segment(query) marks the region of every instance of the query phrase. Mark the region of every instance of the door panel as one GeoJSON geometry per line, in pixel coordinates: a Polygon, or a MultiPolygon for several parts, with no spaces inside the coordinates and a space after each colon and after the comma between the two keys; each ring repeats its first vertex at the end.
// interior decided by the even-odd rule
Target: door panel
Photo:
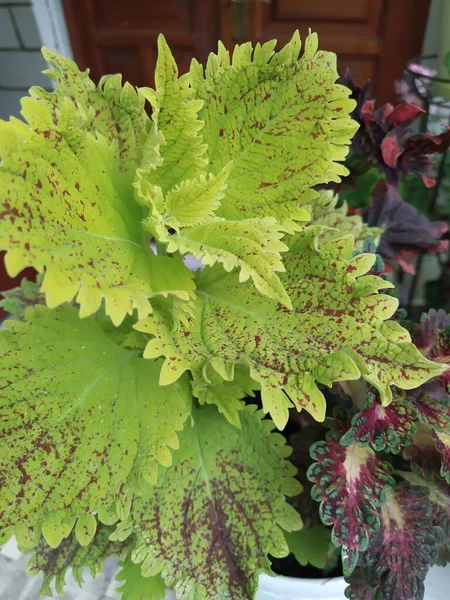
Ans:
{"type": "Polygon", "coordinates": [[[250,18],[250,38],[254,41],[265,41],[275,38],[282,43],[287,42],[295,29],[299,29],[302,37],[307,35],[309,28],[319,34],[321,48],[337,53],[339,69],[341,73],[348,67],[352,68],[356,80],[362,82],[369,77],[372,82],[371,91],[379,103],[394,101],[394,82],[401,74],[406,61],[420,53],[430,0],[273,0],[269,3],[252,0],[250,18]]]}
{"type": "Polygon", "coordinates": [[[217,41],[220,35],[219,4],[212,0],[64,0],[64,8],[75,57],[81,68],[91,68],[93,78],[97,79],[105,73],[122,72],[125,79],[136,85],[153,85],[153,76],[156,57],[156,41],[159,33],[164,33],[173,51],[181,72],[186,71],[193,56],[205,61],[210,51],[217,47],[217,41]]]}

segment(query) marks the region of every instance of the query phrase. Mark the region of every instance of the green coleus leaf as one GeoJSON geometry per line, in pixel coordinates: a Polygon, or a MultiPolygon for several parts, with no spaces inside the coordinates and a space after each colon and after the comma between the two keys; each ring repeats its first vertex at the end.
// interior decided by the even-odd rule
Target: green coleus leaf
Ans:
{"type": "Polygon", "coordinates": [[[291,302],[276,272],[284,271],[280,252],[285,252],[289,249],[281,240],[282,234],[279,227],[273,218],[268,217],[261,219],[252,219],[237,221],[216,220],[196,227],[184,228],[180,232],[160,237],[160,241],[167,242],[167,252],[173,252],[188,253],[201,260],[204,265],[209,266],[220,263],[227,272],[238,269],[240,282],[252,279],[257,290],[261,293],[280,302],[290,308],[291,302]]]}
{"type": "Polygon", "coordinates": [[[338,196],[329,190],[320,190],[319,195],[312,205],[311,220],[313,224],[331,228],[330,230],[325,230],[321,239],[322,243],[351,234],[355,240],[355,248],[362,251],[364,242],[368,236],[372,237],[377,245],[382,232],[382,228],[372,227],[368,226],[359,215],[347,215],[348,207],[345,202],[337,208],[338,196]]]}
{"type": "Polygon", "coordinates": [[[129,542],[110,542],[109,537],[115,528],[104,525],[100,525],[91,543],[84,547],[79,544],[74,533],[70,534],[57,548],[53,548],[47,544],[43,538],[40,539],[27,566],[27,574],[34,575],[42,571],[44,576],[41,591],[42,595],[52,596],[51,585],[54,581],[57,594],[63,595],[67,571],[71,568],[75,580],[81,588],[83,581],[83,569],[88,568],[92,577],[96,577],[102,572],[104,560],[112,555],[121,558],[126,557],[129,542]]]}
{"type": "Polygon", "coordinates": [[[241,363],[249,366],[251,377],[260,383],[264,410],[269,412],[280,429],[287,423],[289,407],[305,408],[319,421],[325,417],[325,399],[315,382],[331,386],[333,382],[358,379],[361,375],[379,389],[384,406],[391,401],[390,382],[402,388],[415,387],[444,368],[425,359],[409,341],[409,334],[396,323],[384,321],[397,309],[397,300],[387,295],[376,294],[377,289],[385,286],[385,282],[374,276],[362,276],[371,266],[375,256],[361,254],[352,258],[352,237],[332,241],[317,249],[317,228],[309,227],[290,240],[290,250],[286,260],[286,272],[280,278],[292,300],[293,310],[289,311],[282,305],[258,295],[253,286],[240,283],[235,272],[225,276],[220,269],[205,269],[197,278],[198,295],[195,304],[195,318],[176,330],[158,311],[137,325],[137,329],[154,336],[143,355],[148,358],[167,356],[159,379],[162,385],[175,381],[186,369],[201,375],[208,364],[225,380],[232,381],[234,365],[241,363]]]}
{"type": "Polygon", "coordinates": [[[24,314],[26,309],[35,305],[36,304],[44,304],[44,297],[40,290],[40,281],[38,282],[31,281],[24,278],[21,282],[20,286],[16,288],[2,292],[3,297],[0,301],[0,308],[2,308],[13,317],[20,319],[24,319],[24,314]]]}
{"type": "Polygon", "coordinates": [[[396,484],[392,478],[390,465],[382,460],[369,448],[357,444],[341,445],[339,441],[343,431],[343,425],[336,415],[336,429],[327,434],[327,441],[317,442],[311,446],[310,454],[315,461],[308,470],[308,479],[314,483],[311,493],[314,500],[320,502],[320,517],[325,526],[333,526],[332,539],[335,546],[342,546],[342,559],[345,575],[350,574],[356,566],[361,552],[367,550],[370,538],[380,527],[380,506],[384,504],[386,490],[396,484]]]}
{"type": "Polygon", "coordinates": [[[399,453],[404,447],[411,443],[411,439],[416,430],[416,413],[409,399],[397,391],[392,401],[388,406],[382,406],[378,394],[368,391],[363,407],[352,418],[351,427],[341,440],[341,444],[350,444],[354,443],[365,446],[370,445],[375,451],[389,451],[395,454],[399,453]]]}
{"type": "Polygon", "coordinates": [[[174,260],[172,264],[178,274],[177,280],[171,277],[167,283],[158,272],[166,268],[161,258],[152,254],[140,228],[141,209],[134,201],[134,193],[128,176],[121,174],[119,150],[104,137],[91,134],[81,120],[80,109],[67,97],[51,110],[46,100],[34,98],[22,99],[22,113],[29,124],[13,119],[9,122],[0,122],[0,183],[3,192],[0,202],[0,248],[7,250],[5,264],[10,275],[15,276],[28,265],[45,274],[42,287],[48,306],[55,307],[76,297],[82,317],[96,313],[104,298],[107,313],[117,326],[135,307],[143,317],[151,311],[149,297],[159,294],[173,294],[187,301],[192,296],[193,284],[188,269],[174,260]],[[161,278],[169,286],[161,288],[161,278]]]}
{"type": "Polygon", "coordinates": [[[262,419],[262,413],[247,405],[241,412],[241,430],[231,425],[212,407],[204,407],[193,411],[193,426],[185,428],[180,437],[180,450],[175,453],[172,467],[162,474],[149,496],[135,497],[129,519],[119,525],[114,539],[124,539],[132,531],[137,532],[138,542],[132,556],[134,562],[142,562],[142,574],[147,577],[161,573],[167,586],[173,588],[179,600],[207,597],[211,600],[229,598],[246,600],[256,592],[259,572],[270,572],[268,553],[276,557],[284,556],[289,552],[281,528],[289,532],[301,527],[301,519],[285,500],[284,495],[296,495],[301,488],[294,478],[295,469],[285,458],[291,453],[280,434],[272,434],[273,422],[262,419]]]}
{"type": "Polygon", "coordinates": [[[69,306],[53,311],[39,305],[28,315],[29,323],[7,321],[8,330],[0,332],[0,380],[4,395],[1,409],[0,488],[0,529],[15,525],[17,538],[24,545],[33,545],[37,533],[41,528],[48,543],[55,547],[69,534],[77,519],[75,532],[80,544],[87,544],[95,533],[96,523],[93,512],[115,509],[120,516],[127,512],[132,492],[143,480],[152,481],[157,479],[158,465],[169,466],[172,460],[170,448],[178,448],[177,432],[181,430],[190,409],[190,390],[186,379],[166,389],[158,385],[160,364],[139,358],[140,351],[132,351],[114,343],[93,319],[80,320],[75,309],[69,306]]]}
{"type": "Polygon", "coordinates": [[[281,302],[289,307],[290,301],[276,273],[284,270],[280,253],[289,249],[280,240],[282,236],[280,225],[271,217],[227,221],[214,215],[225,193],[232,163],[226,164],[218,173],[206,175],[206,159],[201,157],[205,147],[201,137],[202,121],[198,121],[197,110],[204,102],[193,99],[193,92],[185,76],[179,79],[176,64],[164,39],[160,37],[155,90],[144,90],[154,109],[152,119],[168,139],[154,136],[154,156],[144,167],[138,170],[138,180],[136,184],[139,202],[150,208],[150,214],[144,221],[143,226],[162,243],[166,244],[168,253],[191,254],[208,266],[220,263],[228,272],[235,268],[239,270],[242,282],[252,277],[256,287],[260,292],[281,302]]]}
{"type": "Polygon", "coordinates": [[[402,482],[395,490],[386,491],[386,502],[381,509],[381,527],[370,543],[368,550],[362,556],[362,564],[366,580],[374,588],[373,599],[378,600],[422,600],[424,592],[423,582],[430,566],[435,562],[440,531],[434,527],[432,519],[432,506],[428,500],[426,490],[402,482]]]}
{"type": "Polygon", "coordinates": [[[116,590],[121,593],[121,600],[164,600],[166,593],[166,587],[160,573],[151,577],[143,577],[141,570],[141,566],[132,562],[129,556],[125,561],[121,563],[122,568],[116,576],[116,580],[125,582],[116,590]]]}
{"type": "Polygon", "coordinates": [[[64,106],[68,97],[80,110],[80,117],[84,118],[86,128],[93,134],[98,133],[105,137],[107,141],[118,145],[120,159],[117,164],[121,171],[128,172],[134,179],[134,173],[141,159],[143,145],[145,141],[149,120],[144,107],[145,99],[142,94],[127,82],[123,86],[121,74],[103,76],[98,86],[89,78],[89,71],[81,72],[76,64],[70,60],[45,47],[42,51],[45,60],[54,68],[43,72],[56,83],[56,88],[52,93],[38,87],[31,88],[30,95],[47,101],[54,115],[64,106]]]}
{"type": "Polygon", "coordinates": [[[337,84],[336,58],[334,54],[317,50],[318,42],[316,33],[309,35],[305,40],[303,56],[299,58],[301,47],[300,37],[297,31],[290,42],[278,52],[274,52],[276,41],[256,45],[254,50],[249,42],[235,47],[232,58],[221,43],[217,54],[210,54],[205,70],[194,58],[191,65],[190,78],[195,97],[205,102],[198,115],[205,123],[202,131],[204,140],[208,147],[208,171],[217,174],[232,160],[232,165],[225,196],[216,214],[232,221],[272,215],[286,230],[291,231],[307,217],[304,206],[317,196],[313,186],[331,181],[340,181],[340,176],[347,174],[347,170],[337,162],[345,159],[350,141],[358,126],[348,117],[355,103],[348,98],[349,90],[337,84]]]}
{"type": "MultiPolygon", "coordinates": [[[[178,68],[164,37],[161,34],[158,38],[158,54],[155,72],[155,89],[143,88],[139,91],[148,99],[152,107],[152,117],[156,130],[164,135],[158,137],[157,155],[161,160],[145,161],[138,177],[150,183],[164,195],[177,186],[185,187],[187,179],[196,180],[207,173],[206,145],[202,136],[203,121],[199,120],[198,113],[202,106],[202,101],[196,98],[192,89],[188,74],[178,78],[178,68]]],[[[214,209],[214,199],[210,208],[214,209]]],[[[197,212],[199,204],[197,199],[197,212]]]]}
{"type": "Polygon", "coordinates": [[[290,552],[294,555],[297,561],[303,566],[311,565],[322,570],[327,566],[330,554],[330,549],[334,549],[331,539],[331,533],[329,529],[319,525],[315,525],[309,528],[304,527],[302,530],[285,534],[286,540],[288,544],[290,552]]]}
{"type": "Polygon", "coordinates": [[[211,368],[208,368],[207,379],[195,372],[193,373],[192,390],[193,395],[198,398],[201,405],[206,404],[213,404],[226,417],[229,422],[237,427],[240,427],[240,422],[239,413],[244,407],[242,399],[254,396],[254,391],[258,386],[256,382],[252,379],[247,369],[237,366],[234,372],[234,377],[232,381],[223,380],[217,372],[211,368]]]}

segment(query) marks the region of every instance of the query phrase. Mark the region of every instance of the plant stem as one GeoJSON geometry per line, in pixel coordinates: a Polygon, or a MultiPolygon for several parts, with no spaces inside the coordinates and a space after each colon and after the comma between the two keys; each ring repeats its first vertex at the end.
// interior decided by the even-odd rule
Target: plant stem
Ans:
{"type": "Polygon", "coordinates": [[[156,241],[156,245],[157,253],[158,256],[165,256],[167,255],[166,248],[165,244],[164,244],[160,242],[156,241]]]}

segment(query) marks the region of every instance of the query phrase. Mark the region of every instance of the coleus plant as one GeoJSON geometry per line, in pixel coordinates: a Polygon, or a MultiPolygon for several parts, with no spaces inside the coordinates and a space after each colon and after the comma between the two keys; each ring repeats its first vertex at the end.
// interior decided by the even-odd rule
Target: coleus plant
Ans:
{"type": "Polygon", "coordinates": [[[448,241],[440,238],[448,232],[448,224],[442,221],[431,221],[411,204],[417,204],[417,196],[421,197],[420,208],[424,208],[429,203],[429,193],[426,188],[433,187],[436,183],[434,177],[435,166],[431,157],[446,152],[450,144],[450,127],[446,127],[441,134],[417,133],[411,126],[421,118],[425,111],[413,104],[405,102],[395,106],[387,104],[376,109],[375,101],[369,98],[369,81],[362,88],[354,83],[349,70],[341,81],[351,92],[351,97],[357,102],[351,116],[361,125],[352,141],[351,150],[346,162],[350,172],[342,184],[333,187],[339,188],[341,200],[347,200],[351,211],[362,215],[366,223],[383,229],[377,250],[387,262],[387,268],[397,265],[406,273],[414,274],[416,259],[421,253],[440,253],[448,249],[448,241]]]}
{"type": "MultiPolygon", "coordinates": [[[[21,547],[32,551],[29,571],[44,570],[44,592],[62,591],[68,567],[81,582],[83,566],[98,574],[105,556],[116,555],[121,562],[124,600],[161,599],[169,586],[180,600],[253,598],[261,572],[271,573],[271,560],[288,555],[290,547],[306,562],[297,536],[303,522],[295,507],[301,488],[285,437],[274,431],[308,415],[321,424],[335,402],[326,389],[343,391],[328,440],[312,446],[312,496],[321,502],[321,514],[336,547],[341,547],[345,574],[357,573],[371,590],[399,575],[398,566],[383,553],[389,535],[398,535],[403,553],[411,550],[403,535],[436,546],[433,527],[418,529],[414,511],[418,476],[422,487],[441,486],[448,467],[435,467],[448,451],[443,399],[432,406],[441,417],[421,424],[418,444],[431,439],[438,449],[398,488],[379,453],[390,448],[384,439],[412,439],[414,428],[395,404],[447,368],[433,352],[428,359],[412,344],[409,332],[392,318],[399,302],[386,291],[392,284],[370,272],[377,256],[363,252],[364,236],[380,234],[336,207],[334,198],[315,189],[348,173],[342,164],[357,125],[349,116],[355,105],[337,78],[335,55],[318,50],[317,35],[309,34],[303,49],[297,32],[284,48],[275,53],[275,43],[236,46],[231,56],[221,44],[204,69],[196,60],[181,78],[165,38],[160,36],[154,88],[134,89],[117,75],[104,77],[97,86],[70,61],[44,49],[57,88],[51,93],[35,87],[22,102],[23,119],[0,123],[1,244],[10,276],[30,266],[42,274],[41,283],[10,293],[3,304],[13,313],[0,334],[1,429],[0,526],[3,541],[14,533],[21,547]],[[353,416],[347,396],[364,385],[370,385],[372,403],[353,416]],[[203,267],[194,273],[184,263],[189,255],[201,261],[203,267]],[[375,420],[388,420],[395,433],[389,436],[375,420]],[[385,520],[395,507],[396,525],[385,520]],[[428,467],[435,480],[423,478],[428,467]]],[[[420,577],[435,557],[431,551],[406,554],[401,568],[420,565],[420,577]]],[[[336,554],[326,542],[327,531],[318,535],[329,557],[336,554]]],[[[411,407],[411,421],[418,421],[420,410],[411,407]]]]}

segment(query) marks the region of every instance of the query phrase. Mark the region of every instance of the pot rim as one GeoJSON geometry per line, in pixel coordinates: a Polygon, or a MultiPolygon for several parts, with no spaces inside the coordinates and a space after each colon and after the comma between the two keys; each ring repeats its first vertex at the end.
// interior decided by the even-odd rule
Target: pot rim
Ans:
{"type": "Polygon", "coordinates": [[[340,593],[342,594],[347,584],[342,576],[325,578],[313,578],[291,577],[280,575],[270,576],[266,574],[260,574],[259,587],[270,593],[277,594],[285,592],[300,590],[307,592],[311,598],[324,598],[324,587],[327,593],[340,593]]]}

